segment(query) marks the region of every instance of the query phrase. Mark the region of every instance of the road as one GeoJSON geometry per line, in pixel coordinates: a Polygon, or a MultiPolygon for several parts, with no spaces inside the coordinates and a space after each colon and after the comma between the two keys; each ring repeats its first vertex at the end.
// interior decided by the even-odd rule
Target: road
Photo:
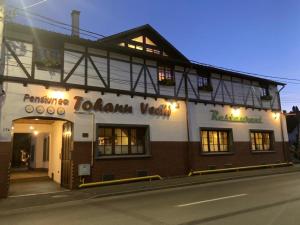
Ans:
{"type": "Polygon", "coordinates": [[[285,174],[228,181],[185,187],[112,197],[93,199],[89,199],[29,208],[14,210],[0,214],[0,225],[7,225],[100,225],[194,225],[198,224],[213,225],[300,225],[300,173],[285,174]]]}

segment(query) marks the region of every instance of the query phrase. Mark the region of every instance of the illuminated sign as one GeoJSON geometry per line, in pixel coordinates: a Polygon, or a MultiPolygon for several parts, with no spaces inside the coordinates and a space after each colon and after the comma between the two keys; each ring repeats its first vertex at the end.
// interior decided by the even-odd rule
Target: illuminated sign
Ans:
{"type": "Polygon", "coordinates": [[[230,122],[248,123],[262,123],[262,118],[261,116],[257,117],[241,116],[235,116],[232,114],[228,115],[230,114],[220,115],[219,112],[220,111],[214,110],[209,111],[212,113],[211,118],[211,120],[221,121],[230,122]]]}
{"type": "MultiPolygon", "coordinates": [[[[133,113],[133,108],[131,105],[125,104],[114,104],[110,102],[106,103],[100,98],[99,98],[93,103],[92,101],[88,100],[84,100],[84,98],[80,96],[75,96],[74,99],[75,99],[74,110],[77,111],[81,110],[86,111],[104,112],[109,113],[116,113],[129,114],[133,113]]],[[[169,105],[163,104],[157,107],[151,106],[147,103],[140,103],[140,112],[144,115],[146,114],[160,116],[165,116],[169,117],[171,114],[171,106],[169,105]]]]}

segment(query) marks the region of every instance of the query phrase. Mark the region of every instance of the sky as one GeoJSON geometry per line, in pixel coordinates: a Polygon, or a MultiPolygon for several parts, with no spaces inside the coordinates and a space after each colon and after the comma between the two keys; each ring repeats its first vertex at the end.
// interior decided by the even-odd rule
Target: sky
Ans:
{"type": "MultiPolygon", "coordinates": [[[[290,112],[292,105],[300,105],[300,0],[294,0],[171,0],[61,0],[6,0],[7,4],[16,6],[20,8],[30,7],[26,10],[70,24],[71,20],[70,12],[74,9],[80,11],[80,27],[106,36],[148,23],[159,32],[189,59],[216,66],[263,75],[280,77],[285,79],[276,79],[288,84],[281,92],[282,108],[290,112]],[[299,81],[288,80],[286,79],[299,79],[299,81]],[[31,5],[42,2],[34,6],[31,5]]],[[[48,26],[42,23],[38,26],[48,26]]],[[[29,21],[21,21],[26,23],[29,21]]]]}

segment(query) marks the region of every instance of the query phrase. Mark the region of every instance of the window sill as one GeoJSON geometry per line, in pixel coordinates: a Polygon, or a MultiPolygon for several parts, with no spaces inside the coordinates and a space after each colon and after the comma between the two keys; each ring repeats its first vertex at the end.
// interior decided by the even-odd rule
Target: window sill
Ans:
{"type": "Polygon", "coordinates": [[[255,151],[251,150],[251,153],[255,154],[259,154],[270,153],[275,153],[277,152],[273,150],[263,151],[255,151]]]}
{"type": "Polygon", "coordinates": [[[201,152],[201,155],[208,156],[212,156],[227,155],[232,155],[235,153],[232,151],[228,151],[230,152],[201,152]]]}
{"type": "Polygon", "coordinates": [[[143,158],[149,158],[153,156],[149,154],[144,154],[142,155],[119,155],[109,156],[105,156],[95,157],[95,160],[99,160],[112,159],[128,159],[143,158]]]}

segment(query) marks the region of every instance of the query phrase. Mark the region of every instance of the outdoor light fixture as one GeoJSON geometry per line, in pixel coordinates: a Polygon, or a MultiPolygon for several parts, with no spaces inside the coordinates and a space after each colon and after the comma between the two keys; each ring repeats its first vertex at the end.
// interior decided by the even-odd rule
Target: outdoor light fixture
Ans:
{"type": "Polygon", "coordinates": [[[39,132],[35,130],[33,133],[36,137],[39,133],[39,132]]]}
{"type": "Polygon", "coordinates": [[[49,97],[59,99],[64,99],[65,97],[65,93],[61,91],[49,91],[49,97]]]}
{"type": "Polygon", "coordinates": [[[30,130],[34,130],[34,127],[32,126],[29,127],[30,130]]]}
{"type": "Polygon", "coordinates": [[[66,131],[65,133],[64,131],[64,136],[70,137],[72,134],[72,132],[70,131],[66,131]]]}
{"type": "Polygon", "coordinates": [[[169,104],[172,110],[180,109],[179,108],[179,103],[175,101],[170,101],[169,104]]]}
{"type": "Polygon", "coordinates": [[[241,113],[239,108],[232,108],[231,112],[233,116],[240,116],[240,112],[241,113]]]}
{"type": "Polygon", "coordinates": [[[280,118],[280,113],[278,112],[273,112],[273,117],[276,121],[277,120],[280,118]]]}

